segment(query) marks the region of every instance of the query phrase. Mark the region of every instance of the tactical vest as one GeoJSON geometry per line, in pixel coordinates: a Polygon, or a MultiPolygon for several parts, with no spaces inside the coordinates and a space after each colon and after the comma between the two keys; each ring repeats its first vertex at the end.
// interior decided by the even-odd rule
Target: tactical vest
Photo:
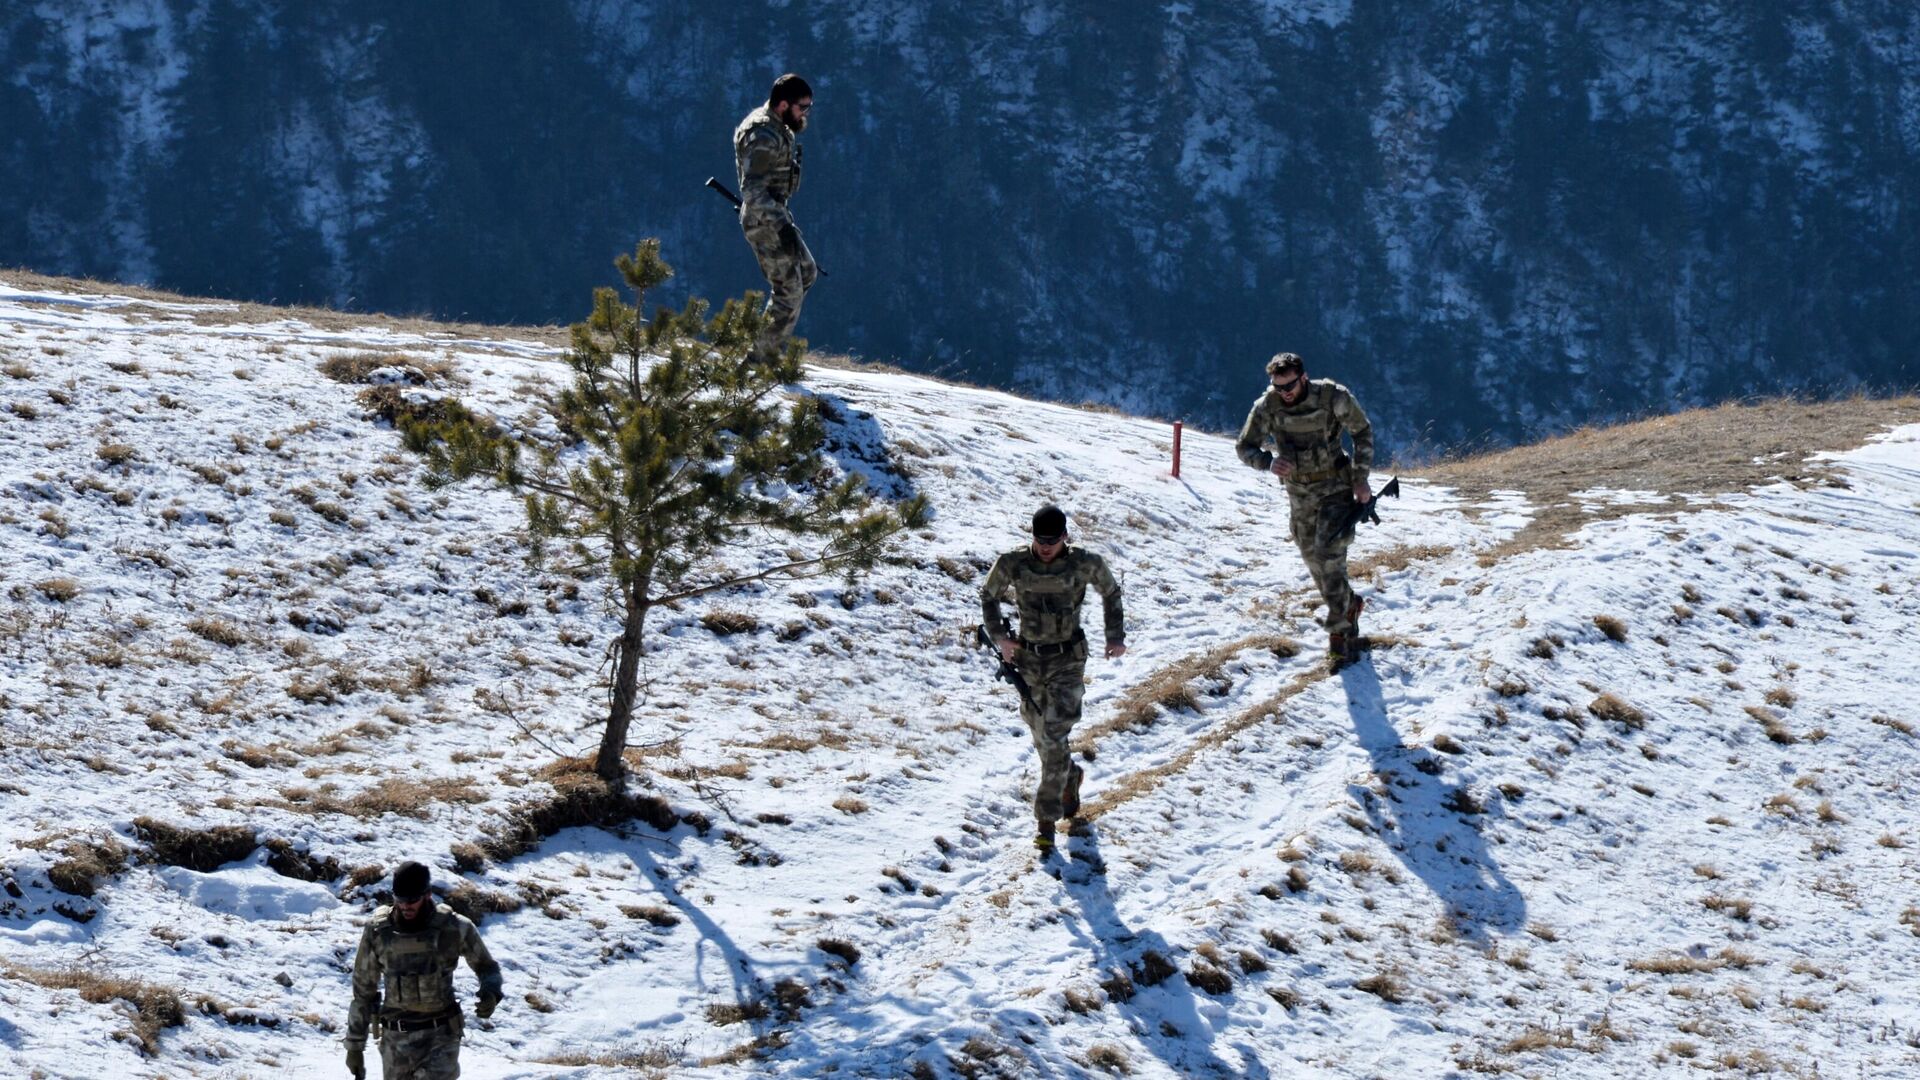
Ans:
{"type": "MultiPolygon", "coordinates": [[[[1106,573],[1104,562],[1098,555],[1070,548],[1051,563],[1044,563],[1026,547],[1004,554],[988,577],[987,587],[997,592],[1012,587],[1019,616],[1018,635],[1027,644],[1046,645],[1070,641],[1081,632],[1080,615],[1087,588],[1106,573]]],[[[1112,638],[1118,639],[1117,628],[1113,628],[1112,638]]]]}
{"type": "Polygon", "coordinates": [[[1337,395],[1345,392],[1333,379],[1310,380],[1308,392],[1294,405],[1285,404],[1277,391],[1269,390],[1261,402],[1267,433],[1274,439],[1277,457],[1293,462],[1295,471],[1289,481],[1299,484],[1311,484],[1331,478],[1347,465],[1347,458],[1339,444],[1341,425],[1332,408],[1337,395]]]}
{"type": "Polygon", "coordinates": [[[747,114],[734,133],[737,177],[746,212],[766,209],[765,200],[784,206],[798,190],[801,178],[801,148],[793,132],[764,105],[747,114]]]}
{"type": "Polygon", "coordinates": [[[383,1011],[432,1015],[457,1010],[452,978],[461,956],[461,935],[459,925],[450,908],[437,904],[427,926],[418,932],[403,932],[391,916],[380,918],[375,942],[383,971],[383,1011]]]}

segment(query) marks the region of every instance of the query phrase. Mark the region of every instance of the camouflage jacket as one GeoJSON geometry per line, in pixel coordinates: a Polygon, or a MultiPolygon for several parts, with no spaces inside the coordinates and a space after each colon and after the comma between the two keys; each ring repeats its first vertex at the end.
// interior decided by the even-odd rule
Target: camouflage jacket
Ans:
{"type": "Polygon", "coordinates": [[[459,1010],[453,990],[453,973],[462,956],[479,978],[481,995],[501,993],[502,971],[488,951],[473,922],[442,904],[436,904],[424,927],[414,932],[400,929],[391,907],[380,907],[363,931],[353,967],[352,1000],[347,1021],[346,1042],[363,1044],[375,1015],[381,1013],[406,1013],[433,1016],[459,1010]]]}
{"type": "Polygon", "coordinates": [[[769,106],[762,105],[751,112],[741,121],[733,134],[742,218],[776,218],[791,221],[791,216],[786,205],[799,188],[801,177],[801,148],[794,134],[781,119],[773,114],[769,106]]]}
{"type": "Polygon", "coordinates": [[[1310,380],[1306,392],[1291,406],[1283,401],[1279,391],[1271,388],[1254,403],[1237,441],[1235,449],[1242,461],[1257,469],[1267,470],[1277,456],[1293,461],[1296,472],[1288,483],[1306,485],[1330,479],[1341,458],[1340,433],[1345,429],[1353,443],[1352,478],[1356,483],[1368,479],[1373,461],[1373,441],[1370,422],[1349,390],[1331,379],[1310,380]],[[1271,453],[1263,445],[1270,440],[1275,448],[1271,453]]]}
{"type": "Polygon", "coordinates": [[[1103,597],[1105,641],[1110,644],[1124,642],[1124,621],[1120,587],[1101,555],[1069,547],[1051,562],[1042,562],[1027,545],[998,557],[981,590],[983,625],[998,639],[1002,615],[1001,602],[1008,589],[1012,588],[1020,621],[1018,630],[1021,639],[1030,644],[1052,644],[1071,640],[1080,628],[1081,610],[1087,588],[1091,586],[1103,597]]]}

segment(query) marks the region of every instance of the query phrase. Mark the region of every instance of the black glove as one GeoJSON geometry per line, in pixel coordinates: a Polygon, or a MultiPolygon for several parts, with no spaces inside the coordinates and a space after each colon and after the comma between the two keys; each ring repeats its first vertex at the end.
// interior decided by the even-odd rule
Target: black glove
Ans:
{"type": "Polygon", "coordinates": [[[498,1005],[503,999],[503,995],[497,991],[483,991],[478,997],[475,1008],[475,1016],[484,1019],[491,1017],[498,1005]]]}
{"type": "Polygon", "coordinates": [[[354,1080],[366,1080],[367,1074],[366,1070],[363,1043],[348,1043],[346,1050],[346,1065],[354,1080]]]}

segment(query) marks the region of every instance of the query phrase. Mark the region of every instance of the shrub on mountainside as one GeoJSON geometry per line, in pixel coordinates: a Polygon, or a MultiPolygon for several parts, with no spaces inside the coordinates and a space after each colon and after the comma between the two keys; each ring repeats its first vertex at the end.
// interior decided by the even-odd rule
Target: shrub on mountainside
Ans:
{"type": "Polygon", "coordinates": [[[422,411],[388,404],[408,448],[426,457],[433,487],[481,476],[524,496],[535,562],[558,558],[575,567],[603,568],[624,625],[611,645],[612,693],[595,771],[608,781],[619,781],[635,701],[647,617],[654,608],[776,577],[806,577],[839,571],[855,574],[874,565],[897,533],[925,521],[926,503],[918,496],[891,508],[876,508],[858,476],[837,475],[825,452],[826,420],[819,399],[793,389],[803,373],[797,341],[773,358],[754,355],[752,344],[764,321],[754,294],[726,302],[711,319],[704,300],[641,318],[646,295],[672,276],[655,239],[615,262],[635,301],[627,305],[612,288],[597,289],[589,319],[574,326],[567,362],[574,382],[549,404],[564,444],[525,430],[508,431],[454,406],[422,411]],[[794,552],[742,542],[769,530],[815,541],[814,549],[794,552]]]}

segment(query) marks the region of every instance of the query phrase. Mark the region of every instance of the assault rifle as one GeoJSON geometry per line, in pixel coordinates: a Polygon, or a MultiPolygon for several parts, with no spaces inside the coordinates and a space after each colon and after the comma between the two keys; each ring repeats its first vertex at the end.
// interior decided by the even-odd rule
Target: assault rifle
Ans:
{"type": "MultiPolygon", "coordinates": [[[[705,181],[705,186],[713,190],[729,202],[737,214],[743,209],[742,199],[717,178],[711,176],[705,181]]],[[[818,276],[823,279],[829,276],[825,268],[820,268],[816,259],[815,266],[818,276]]]]}
{"type": "Polygon", "coordinates": [[[1377,524],[1382,522],[1376,510],[1380,497],[1399,497],[1400,491],[1397,475],[1387,483],[1374,497],[1364,504],[1353,498],[1350,506],[1343,509],[1331,533],[1332,538],[1337,539],[1353,534],[1362,520],[1377,524]]]}
{"type": "MultiPolygon", "coordinates": [[[[998,662],[995,679],[1008,682],[1015,688],[1024,704],[1034,707],[1030,687],[1019,670],[1002,656],[997,644],[984,625],[977,625],[975,629],[976,644],[987,649],[998,662]]],[[[1012,637],[1010,625],[1004,619],[1000,626],[1003,636],[1012,637]]]]}

